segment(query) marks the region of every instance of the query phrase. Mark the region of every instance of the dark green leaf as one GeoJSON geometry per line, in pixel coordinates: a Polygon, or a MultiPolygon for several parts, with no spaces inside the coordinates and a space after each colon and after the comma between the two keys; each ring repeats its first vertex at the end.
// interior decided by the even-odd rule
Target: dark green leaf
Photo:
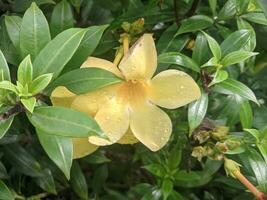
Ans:
{"type": "Polygon", "coordinates": [[[4,136],[10,127],[13,121],[14,117],[15,116],[13,116],[9,117],[10,118],[4,120],[0,120],[0,139],[4,136]]]}
{"type": "Polygon", "coordinates": [[[35,59],[33,65],[34,78],[40,75],[48,73],[53,73],[53,78],[56,78],[60,73],[63,69],[66,64],[71,58],[75,52],[78,48],[86,31],[88,31],[85,29],[75,28],[71,28],[59,34],[45,46],[35,59]]]}
{"type": "Polygon", "coordinates": [[[208,42],[209,46],[210,49],[214,57],[218,60],[222,59],[221,58],[221,51],[220,46],[215,39],[210,36],[204,32],[203,32],[208,42]]]}
{"type": "Polygon", "coordinates": [[[89,116],[85,114],[71,109],[60,107],[55,107],[46,106],[42,107],[39,107],[34,110],[33,114],[27,113],[28,118],[35,127],[40,130],[50,134],[69,137],[88,137],[94,135],[105,138],[104,134],[98,125],[94,120],[94,119],[89,116]]]}
{"type": "Polygon", "coordinates": [[[53,135],[48,134],[38,129],[37,130],[37,134],[40,142],[45,151],[51,160],[58,166],[68,179],[70,178],[70,171],[72,163],[73,153],[73,148],[72,139],[70,138],[65,137],[61,136],[53,135]]]}
{"type": "Polygon", "coordinates": [[[48,24],[44,15],[37,5],[33,2],[30,7],[25,13],[22,20],[21,24],[20,37],[20,44],[21,54],[23,58],[27,55],[30,54],[33,60],[35,59],[35,58],[38,54],[50,40],[50,33],[48,24]]]}
{"type": "Polygon", "coordinates": [[[165,173],[166,175],[166,170],[164,169],[162,165],[156,163],[152,163],[154,164],[147,165],[143,167],[145,169],[154,175],[160,177],[164,177],[165,173]]]}
{"type": "Polygon", "coordinates": [[[185,67],[191,69],[196,72],[199,72],[200,70],[199,66],[192,59],[187,56],[177,52],[167,52],[169,53],[164,53],[158,56],[158,63],[163,64],[173,64],[185,67]]]}
{"type": "Polygon", "coordinates": [[[2,75],[4,79],[4,80],[8,80],[9,82],[10,78],[10,74],[8,65],[4,56],[1,50],[0,51],[0,76],[1,74],[0,80],[2,80],[2,75]]]}
{"type": "Polygon", "coordinates": [[[163,195],[163,199],[166,200],[169,196],[173,189],[173,182],[169,179],[164,179],[163,184],[162,182],[161,190],[163,195]]]}
{"type": "Polygon", "coordinates": [[[50,194],[54,194],[58,193],[56,191],[54,179],[50,170],[49,169],[45,169],[43,173],[44,173],[44,175],[39,177],[36,177],[35,180],[36,184],[40,186],[41,188],[47,192],[52,193],[50,194]]]}
{"type": "Polygon", "coordinates": [[[251,128],[253,119],[253,114],[251,106],[249,102],[250,101],[245,100],[242,100],[238,103],[240,104],[240,109],[239,113],[240,119],[243,129],[251,128]]]}
{"type": "Polygon", "coordinates": [[[75,192],[81,199],[86,200],[88,199],[88,188],[86,180],[84,175],[82,171],[78,162],[76,161],[74,161],[71,170],[71,175],[70,182],[72,187],[75,192]]]}
{"type": "Polygon", "coordinates": [[[236,6],[237,6],[236,0],[228,0],[219,12],[218,16],[219,20],[223,20],[228,19],[232,17],[236,14],[237,10],[236,6]]]}
{"type": "Polygon", "coordinates": [[[5,184],[5,183],[0,180],[0,199],[3,200],[13,200],[15,199],[14,196],[9,189],[5,184]]]}
{"type": "Polygon", "coordinates": [[[207,40],[203,33],[199,32],[196,39],[193,51],[192,58],[198,65],[201,65],[208,61],[209,57],[209,48],[207,40]]]}
{"type": "Polygon", "coordinates": [[[22,18],[18,16],[5,16],[5,23],[6,27],[9,37],[13,44],[15,48],[19,51],[20,49],[20,30],[21,26],[22,18]]]}
{"type": "Polygon", "coordinates": [[[51,91],[58,86],[64,86],[68,88],[71,91],[76,94],[82,94],[86,93],[114,84],[121,82],[122,80],[109,71],[98,68],[93,68],[89,67],[91,68],[83,68],[74,70],[67,73],[58,78],[49,88],[49,91],[51,91]]]}

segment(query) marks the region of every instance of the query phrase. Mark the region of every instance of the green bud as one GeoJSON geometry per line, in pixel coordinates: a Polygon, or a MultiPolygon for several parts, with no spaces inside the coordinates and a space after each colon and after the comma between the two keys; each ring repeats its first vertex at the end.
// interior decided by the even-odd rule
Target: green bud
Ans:
{"type": "Polygon", "coordinates": [[[211,134],[213,138],[217,140],[221,140],[225,138],[227,135],[229,131],[229,127],[223,126],[218,126],[218,128],[217,126],[211,134]]]}
{"type": "Polygon", "coordinates": [[[235,175],[236,172],[240,171],[240,166],[242,166],[238,163],[230,159],[226,158],[224,158],[224,168],[226,172],[227,175],[229,176],[229,175],[233,177],[234,178],[236,178],[235,175]]]}
{"type": "Polygon", "coordinates": [[[241,142],[240,141],[232,140],[229,140],[225,141],[226,145],[229,150],[232,150],[240,146],[241,144],[241,142]]]}

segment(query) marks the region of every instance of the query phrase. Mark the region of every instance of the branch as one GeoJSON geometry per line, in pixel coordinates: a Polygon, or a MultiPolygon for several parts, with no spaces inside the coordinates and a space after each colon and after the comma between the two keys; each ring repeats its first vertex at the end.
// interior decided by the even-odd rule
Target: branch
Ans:
{"type": "Polygon", "coordinates": [[[177,0],[173,0],[174,9],[175,17],[176,24],[179,25],[180,21],[178,10],[178,5],[177,0]]]}
{"type": "Polygon", "coordinates": [[[0,114],[0,121],[6,120],[7,119],[13,115],[17,114],[26,110],[24,108],[20,103],[15,105],[14,106],[5,112],[0,114]]]}
{"type": "Polygon", "coordinates": [[[194,0],[191,7],[187,13],[186,12],[186,17],[190,17],[193,16],[197,9],[199,4],[201,1],[202,0],[194,0]]]}

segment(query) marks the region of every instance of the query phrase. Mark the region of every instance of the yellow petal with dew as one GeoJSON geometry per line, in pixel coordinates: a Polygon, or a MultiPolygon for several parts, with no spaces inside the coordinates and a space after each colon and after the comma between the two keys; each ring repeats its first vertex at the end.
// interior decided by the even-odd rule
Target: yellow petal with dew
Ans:
{"type": "Polygon", "coordinates": [[[105,140],[98,137],[94,136],[89,137],[89,141],[94,144],[99,145],[99,146],[112,144],[116,142],[122,138],[122,137],[127,131],[129,127],[129,112],[127,104],[124,104],[119,101],[116,100],[116,98],[113,98],[98,111],[95,117],[95,119],[101,128],[110,140],[105,140]]]}
{"type": "Polygon", "coordinates": [[[171,121],[169,117],[166,113],[156,106],[148,102],[143,102],[136,105],[132,107],[130,122],[130,127],[135,137],[152,151],[156,151],[162,148],[168,141],[170,137],[172,130],[172,125],[171,121]]]}
{"type": "Polygon", "coordinates": [[[72,139],[73,143],[73,157],[74,159],[81,158],[90,154],[97,150],[98,146],[94,145],[90,143],[89,142],[88,138],[74,138],[72,139]]]}
{"type": "Polygon", "coordinates": [[[201,94],[199,87],[196,83],[192,78],[192,77],[185,73],[181,71],[175,70],[167,70],[158,74],[152,79],[148,85],[147,91],[148,93],[148,97],[153,103],[158,105],[162,107],[171,109],[180,107],[185,105],[199,98],[201,94]]]}
{"type": "Polygon", "coordinates": [[[157,54],[154,41],[152,35],[153,34],[145,34],[129,49],[128,53],[124,56],[119,65],[119,68],[127,80],[142,79],[149,79],[152,77],[156,70],[157,64],[157,54]]]}

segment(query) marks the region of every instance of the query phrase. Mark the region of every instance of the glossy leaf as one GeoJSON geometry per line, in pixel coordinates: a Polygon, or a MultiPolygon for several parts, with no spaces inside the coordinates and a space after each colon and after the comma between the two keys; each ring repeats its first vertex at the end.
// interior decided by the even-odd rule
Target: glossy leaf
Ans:
{"type": "Polygon", "coordinates": [[[70,182],[72,187],[75,192],[81,199],[86,200],[88,199],[88,188],[86,180],[81,168],[78,162],[79,161],[74,161],[71,170],[71,175],[70,182]]]}
{"type": "Polygon", "coordinates": [[[258,101],[255,95],[252,90],[242,83],[236,80],[232,79],[228,79],[220,83],[215,86],[216,91],[217,91],[224,94],[238,95],[244,98],[252,101],[258,104],[258,101]]]}
{"type": "Polygon", "coordinates": [[[5,23],[8,35],[14,46],[18,51],[20,48],[20,33],[22,18],[18,16],[5,16],[5,23]]]}
{"type": "Polygon", "coordinates": [[[222,55],[223,57],[228,54],[234,51],[237,51],[242,49],[242,47],[246,45],[250,38],[250,31],[245,29],[243,30],[241,30],[234,32],[231,34],[222,42],[220,46],[222,51],[222,55]]]}
{"type": "Polygon", "coordinates": [[[24,59],[20,64],[18,68],[17,75],[17,79],[21,85],[22,84],[24,87],[27,84],[31,83],[33,74],[33,69],[30,56],[29,54],[28,56],[24,58],[24,59]]]}
{"type": "Polygon", "coordinates": [[[66,71],[70,71],[70,70],[79,68],[82,64],[94,51],[98,45],[102,36],[104,31],[105,31],[108,26],[109,25],[104,25],[100,26],[92,26],[88,28],[86,33],[83,38],[77,50],[71,59],[66,66],[67,67],[63,70],[66,71]]]}
{"type": "Polygon", "coordinates": [[[192,59],[187,56],[177,52],[167,52],[169,53],[164,53],[158,56],[158,63],[163,64],[173,64],[178,65],[183,67],[188,68],[196,72],[199,72],[200,70],[198,65],[192,59]]]}
{"type": "Polygon", "coordinates": [[[49,134],[70,137],[88,137],[94,135],[105,138],[104,134],[100,128],[94,120],[89,116],[85,114],[71,109],[60,107],[55,107],[46,106],[42,107],[39,107],[34,110],[33,114],[27,114],[30,121],[36,128],[49,134]]]}
{"type": "Polygon", "coordinates": [[[210,17],[203,15],[196,15],[182,21],[181,25],[176,35],[179,35],[184,33],[193,32],[198,30],[202,30],[211,26],[212,26],[213,22],[213,21],[210,17]]]}
{"type": "Polygon", "coordinates": [[[240,119],[243,129],[247,129],[252,127],[253,118],[253,114],[251,106],[249,102],[250,101],[245,100],[241,100],[241,102],[239,102],[240,106],[240,110],[239,113],[240,119]]]}
{"type": "Polygon", "coordinates": [[[239,51],[235,51],[228,54],[222,59],[220,63],[221,63],[223,67],[224,66],[226,67],[233,64],[239,63],[246,60],[247,59],[258,54],[258,53],[246,51],[240,50],[239,51]]]}
{"type": "Polygon", "coordinates": [[[31,113],[32,113],[36,104],[36,99],[35,97],[32,97],[28,98],[23,98],[22,97],[21,102],[26,109],[31,113]]]}
{"type": "Polygon", "coordinates": [[[208,97],[206,93],[202,93],[200,98],[196,101],[193,102],[189,104],[188,113],[189,130],[190,136],[194,130],[200,125],[204,118],[206,114],[208,106],[208,97]]]}
{"type": "Polygon", "coordinates": [[[46,19],[43,13],[42,12],[35,3],[32,3],[30,7],[31,8],[28,8],[24,15],[21,23],[20,38],[20,45],[21,53],[22,57],[26,57],[29,53],[34,61],[35,58],[38,54],[50,40],[50,33],[48,24],[46,19]]]}
{"type": "Polygon", "coordinates": [[[163,199],[166,200],[169,196],[171,192],[173,189],[173,182],[169,179],[165,179],[162,184],[161,189],[163,195],[163,199]]]}
{"type": "Polygon", "coordinates": [[[210,82],[209,87],[213,85],[217,84],[224,81],[228,78],[228,72],[224,70],[218,69],[215,73],[211,83],[210,82]]]}
{"type": "Polygon", "coordinates": [[[40,92],[46,88],[50,82],[52,78],[53,74],[49,73],[51,74],[44,74],[40,76],[39,76],[31,82],[30,86],[29,87],[29,92],[33,95],[34,95],[40,92]]]}
{"type": "Polygon", "coordinates": [[[40,142],[43,148],[51,160],[57,165],[67,178],[68,179],[70,179],[70,171],[72,163],[73,154],[73,150],[72,139],[66,137],[48,134],[38,129],[37,130],[37,134],[40,142]]]}
{"type": "Polygon", "coordinates": [[[51,31],[52,36],[56,36],[59,33],[69,28],[72,28],[74,24],[74,20],[71,5],[65,0],[61,0],[54,8],[51,17],[51,21],[50,25],[51,31]]]}
{"type": "Polygon", "coordinates": [[[53,78],[56,78],[60,73],[63,69],[66,64],[71,58],[75,52],[78,48],[81,41],[84,36],[86,29],[75,28],[71,28],[59,34],[45,46],[35,59],[33,65],[34,78],[40,75],[48,73],[53,73],[53,78]]]}
{"type": "Polygon", "coordinates": [[[222,55],[221,51],[220,46],[215,39],[210,36],[204,32],[203,32],[207,40],[211,51],[214,57],[218,60],[222,59],[221,58],[221,53],[222,55]]]}
{"type": "Polygon", "coordinates": [[[67,73],[58,78],[51,86],[49,89],[49,91],[53,90],[55,87],[60,86],[64,86],[68,88],[71,91],[76,94],[81,94],[86,93],[114,84],[121,82],[122,80],[109,71],[97,68],[93,68],[89,67],[91,68],[83,68],[74,70],[67,73]]]}
{"type": "Polygon", "coordinates": [[[14,200],[15,198],[14,196],[9,189],[5,184],[4,182],[0,180],[0,199],[7,200],[14,200]]]}
{"type": "Polygon", "coordinates": [[[209,48],[207,40],[203,33],[199,32],[197,36],[193,50],[192,59],[199,65],[201,65],[208,61],[209,57],[209,48]]]}
{"type": "MultiPolygon", "coordinates": [[[[1,50],[0,51],[0,68],[1,74],[0,72],[1,76],[5,77],[4,78],[4,80],[10,80],[10,74],[8,65],[4,56],[1,50]]],[[[0,77],[0,81],[2,78],[2,77],[0,77]]]]}
{"type": "Polygon", "coordinates": [[[241,16],[241,17],[247,20],[258,24],[267,25],[267,19],[263,13],[248,13],[241,16]]]}
{"type": "Polygon", "coordinates": [[[218,17],[221,21],[222,20],[228,19],[232,17],[236,14],[237,10],[237,4],[235,0],[228,0],[224,5],[220,11],[219,10],[218,17]]]}
{"type": "Polygon", "coordinates": [[[0,120],[0,139],[6,134],[12,123],[14,118],[14,116],[13,116],[9,117],[10,118],[4,120],[0,120]]]}
{"type": "Polygon", "coordinates": [[[237,21],[238,28],[239,30],[244,29],[246,29],[250,31],[250,38],[248,42],[243,48],[244,50],[253,51],[255,49],[256,45],[256,34],[254,29],[252,25],[250,25],[250,23],[245,20],[241,19],[242,18],[238,18],[237,21]]]}

